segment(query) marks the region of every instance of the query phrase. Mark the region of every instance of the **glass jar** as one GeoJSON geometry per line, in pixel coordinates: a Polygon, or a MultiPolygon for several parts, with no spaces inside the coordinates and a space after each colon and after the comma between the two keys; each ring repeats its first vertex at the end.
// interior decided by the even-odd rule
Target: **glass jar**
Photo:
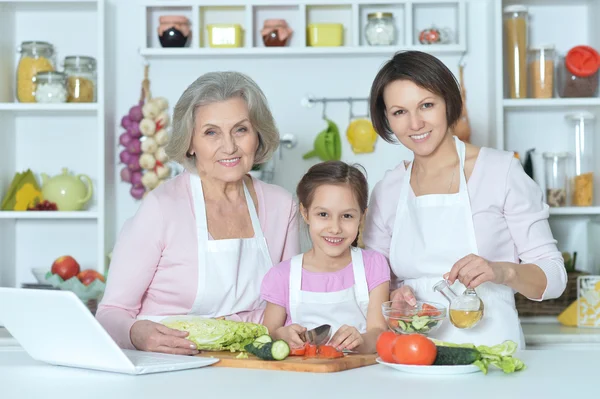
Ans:
{"type": "Polygon", "coordinates": [[[442,294],[449,301],[449,318],[451,323],[456,327],[462,329],[467,329],[475,327],[483,317],[484,311],[484,306],[483,302],[479,297],[473,288],[466,288],[462,295],[457,295],[450,286],[447,280],[442,280],[433,287],[433,290],[442,294]]]}
{"type": "Polygon", "coordinates": [[[545,161],[545,173],[546,177],[545,181],[546,187],[546,202],[551,207],[563,207],[567,205],[567,192],[568,178],[567,167],[568,153],[564,152],[558,153],[546,152],[542,155],[545,161]]]}
{"type": "Polygon", "coordinates": [[[20,58],[17,69],[17,89],[16,93],[18,102],[31,103],[35,102],[35,80],[38,72],[55,71],[55,57],[54,48],[50,43],[38,41],[24,41],[19,48],[20,58]]]}
{"type": "Polygon", "coordinates": [[[582,97],[594,97],[597,95],[599,82],[598,70],[600,66],[600,54],[595,50],[588,46],[576,46],[571,49],[561,61],[559,65],[557,78],[558,88],[558,95],[563,98],[582,97]]]}
{"type": "Polygon", "coordinates": [[[49,71],[45,72],[40,72],[36,75],[35,92],[35,99],[37,103],[64,103],[67,99],[67,93],[65,77],[64,73],[53,71],[49,71]]]}
{"type": "Polygon", "coordinates": [[[529,49],[529,72],[530,88],[531,98],[553,98],[554,74],[555,56],[554,45],[545,45],[529,49]]]}
{"type": "Polygon", "coordinates": [[[594,177],[593,173],[594,169],[593,142],[593,123],[595,119],[594,115],[588,112],[580,112],[576,113],[568,114],[565,117],[574,128],[574,163],[573,178],[571,183],[572,201],[572,206],[591,206],[593,201],[594,181],[594,177]]]}
{"type": "Polygon", "coordinates": [[[96,102],[97,98],[97,85],[96,62],[93,57],[81,56],[67,56],[64,61],[64,72],[67,78],[67,89],[68,95],[67,102],[84,103],[96,102]]]}
{"type": "Polygon", "coordinates": [[[503,20],[505,39],[505,45],[506,65],[508,74],[509,92],[509,97],[514,99],[527,98],[527,58],[528,24],[528,8],[522,5],[513,5],[504,8],[504,15],[503,20]]]}
{"type": "Polygon", "coordinates": [[[368,22],[365,28],[365,37],[369,45],[374,46],[386,46],[393,45],[395,41],[396,30],[394,23],[393,14],[388,12],[377,12],[373,13],[369,13],[367,17],[368,18],[368,22]]]}

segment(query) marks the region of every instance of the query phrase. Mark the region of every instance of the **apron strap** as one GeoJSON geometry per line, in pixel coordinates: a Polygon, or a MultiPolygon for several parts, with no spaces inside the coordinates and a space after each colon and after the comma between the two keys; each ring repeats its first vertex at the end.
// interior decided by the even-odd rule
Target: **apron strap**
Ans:
{"type": "Polygon", "coordinates": [[[364,264],[362,249],[355,247],[351,247],[351,254],[355,284],[354,289],[356,300],[365,318],[367,317],[368,306],[369,302],[369,293],[364,264]]]}
{"type": "Polygon", "coordinates": [[[205,265],[205,257],[207,252],[208,240],[208,235],[206,211],[202,185],[200,177],[194,174],[190,174],[190,183],[192,191],[193,205],[195,214],[196,224],[198,266],[197,269],[198,274],[196,294],[194,303],[191,308],[190,313],[194,314],[198,312],[198,308],[201,303],[205,293],[206,277],[206,268],[199,265],[205,265]]]}
{"type": "Polygon", "coordinates": [[[293,324],[297,319],[297,311],[298,305],[300,301],[301,287],[302,275],[302,270],[303,254],[299,254],[291,258],[290,263],[289,295],[289,300],[290,318],[293,324]]]}
{"type": "Polygon", "coordinates": [[[243,183],[244,191],[247,205],[253,228],[254,232],[254,238],[263,238],[264,236],[260,224],[257,212],[253,201],[249,191],[244,181],[243,183]]]}

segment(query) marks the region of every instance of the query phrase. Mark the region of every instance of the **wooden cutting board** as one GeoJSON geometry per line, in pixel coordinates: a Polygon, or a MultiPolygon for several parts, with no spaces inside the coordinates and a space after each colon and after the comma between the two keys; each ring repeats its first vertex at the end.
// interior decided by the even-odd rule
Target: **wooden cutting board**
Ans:
{"type": "Polygon", "coordinates": [[[219,358],[221,360],[210,367],[223,367],[274,370],[304,372],[326,373],[342,371],[371,365],[376,364],[377,354],[360,355],[358,354],[349,354],[337,359],[324,359],[306,358],[299,356],[290,356],[282,361],[266,361],[249,354],[247,359],[237,359],[238,352],[217,352],[205,351],[195,356],[219,358]]]}

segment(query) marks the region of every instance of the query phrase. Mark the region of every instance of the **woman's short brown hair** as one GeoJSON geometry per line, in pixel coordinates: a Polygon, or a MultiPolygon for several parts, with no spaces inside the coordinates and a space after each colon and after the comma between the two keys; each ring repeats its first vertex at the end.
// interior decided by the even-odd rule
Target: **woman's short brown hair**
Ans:
{"type": "Polygon", "coordinates": [[[369,103],[371,118],[374,129],[385,141],[392,143],[397,142],[396,138],[389,125],[386,115],[386,107],[382,96],[387,85],[397,80],[408,80],[425,89],[443,98],[446,104],[446,115],[448,127],[454,126],[460,117],[463,105],[459,85],[454,75],[439,59],[427,53],[416,51],[397,52],[380,70],[374,80],[371,89],[369,103]]]}

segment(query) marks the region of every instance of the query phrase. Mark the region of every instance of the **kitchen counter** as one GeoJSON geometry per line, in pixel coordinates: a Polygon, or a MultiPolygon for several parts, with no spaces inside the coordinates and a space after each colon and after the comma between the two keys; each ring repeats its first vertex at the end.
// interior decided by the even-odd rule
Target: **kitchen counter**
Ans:
{"type": "Polygon", "coordinates": [[[248,399],[283,398],[287,399],[326,398],[350,398],[421,397],[460,398],[479,397],[505,399],[509,396],[513,398],[555,398],[572,396],[574,392],[589,394],[597,388],[597,375],[598,355],[592,351],[558,350],[526,350],[516,354],[528,367],[520,372],[508,375],[497,369],[491,369],[487,375],[479,373],[460,375],[417,375],[403,373],[382,365],[375,365],[336,373],[324,374],[206,367],[190,370],[136,376],[48,365],[32,360],[20,347],[1,347],[0,352],[0,395],[3,399],[24,398],[112,398],[185,397],[224,398],[242,397],[248,399]]]}

